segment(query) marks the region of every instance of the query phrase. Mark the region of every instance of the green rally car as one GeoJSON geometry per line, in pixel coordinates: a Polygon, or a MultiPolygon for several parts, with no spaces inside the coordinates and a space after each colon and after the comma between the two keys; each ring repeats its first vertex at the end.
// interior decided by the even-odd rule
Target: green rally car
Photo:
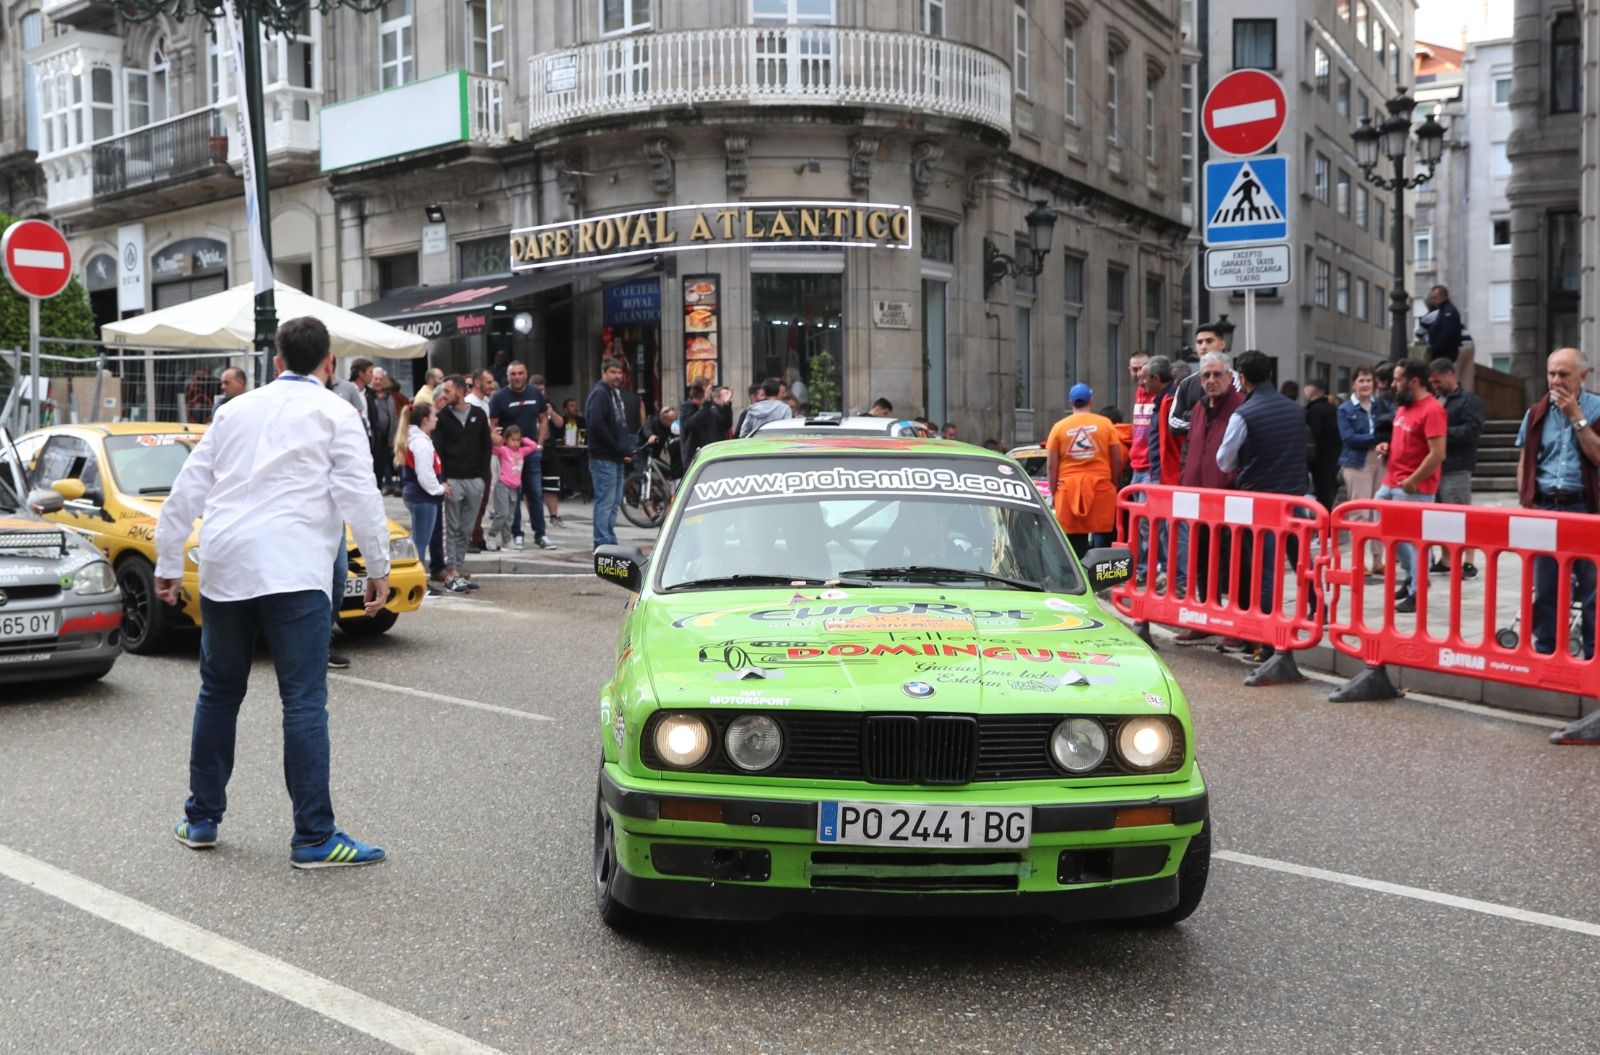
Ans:
{"type": "Polygon", "coordinates": [[[680,490],[653,555],[613,545],[595,551],[596,574],[636,594],[600,704],[601,759],[594,830],[595,895],[603,921],[618,928],[649,916],[758,920],[791,913],[1042,915],[1064,920],[1130,918],[1166,925],[1188,917],[1204,894],[1209,858],[1208,808],[1185,698],[1165,664],[1098,602],[1094,590],[1125,580],[1132,560],[1125,549],[1092,550],[1080,565],[1026,472],[1008,458],[953,441],[860,437],[773,439],[724,442],[705,449],[680,490]]]}

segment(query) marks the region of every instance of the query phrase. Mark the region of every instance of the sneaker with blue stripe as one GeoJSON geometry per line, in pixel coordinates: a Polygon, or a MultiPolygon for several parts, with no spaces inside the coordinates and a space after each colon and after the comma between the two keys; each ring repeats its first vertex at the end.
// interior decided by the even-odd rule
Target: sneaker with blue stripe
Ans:
{"type": "Polygon", "coordinates": [[[355,866],[377,863],[385,859],[386,853],[382,848],[368,845],[355,840],[342,832],[337,832],[321,844],[293,848],[291,855],[291,865],[296,868],[306,869],[355,866]]]}
{"type": "Polygon", "coordinates": [[[191,821],[185,820],[177,823],[173,829],[173,834],[178,841],[193,849],[207,849],[216,847],[218,839],[218,825],[211,821],[191,821]]]}

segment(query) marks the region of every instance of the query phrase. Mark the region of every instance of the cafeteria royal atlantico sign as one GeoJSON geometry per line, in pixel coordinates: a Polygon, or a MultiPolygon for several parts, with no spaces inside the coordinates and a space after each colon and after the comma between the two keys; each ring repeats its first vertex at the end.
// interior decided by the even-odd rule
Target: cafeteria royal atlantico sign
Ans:
{"type": "Polygon", "coordinates": [[[712,247],[794,246],[912,249],[912,212],[909,206],[839,201],[783,201],[675,206],[632,211],[517,229],[510,234],[510,262],[513,271],[712,247]]]}

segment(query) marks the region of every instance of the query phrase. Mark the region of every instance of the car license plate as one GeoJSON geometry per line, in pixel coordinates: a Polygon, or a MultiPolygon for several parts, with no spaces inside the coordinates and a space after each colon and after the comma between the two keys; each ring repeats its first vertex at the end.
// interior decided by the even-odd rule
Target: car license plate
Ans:
{"type": "Polygon", "coordinates": [[[944,806],[920,804],[825,801],[820,804],[817,837],[819,843],[852,845],[948,848],[1025,848],[1030,844],[1032,807],[964,806],[944,806]]]}
{"type": "Polygon", "coordinates": [[[367,580],[365,576],[347,577],[344,595],[346,599],[365,598],[367,580]]]}
{"type": "Polygon", "coordinates": [[[0,614],[0,640],[12,640],[54,636],[57,632],[59,612],[54,610],[13,614],[0,614]]]}

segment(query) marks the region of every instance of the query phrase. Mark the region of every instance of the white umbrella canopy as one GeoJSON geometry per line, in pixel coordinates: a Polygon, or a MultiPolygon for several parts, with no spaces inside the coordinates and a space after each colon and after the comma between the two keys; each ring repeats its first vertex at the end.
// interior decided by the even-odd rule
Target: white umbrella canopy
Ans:
{"type": "MultiPolygon", "coordinates": [[[[102,326],[101,338],[104,343],[247,352],[253,348],[255,309],[253,284],[246,283],[216,294],[102,326]]],[[[320,319],[330,332],[332,354],[338,359],[357,355],[391,358],[419,358],[426,355],[428,339],[309,296],[280,282],[274,284],[278,321],[309,315],[320,319]]]]}

